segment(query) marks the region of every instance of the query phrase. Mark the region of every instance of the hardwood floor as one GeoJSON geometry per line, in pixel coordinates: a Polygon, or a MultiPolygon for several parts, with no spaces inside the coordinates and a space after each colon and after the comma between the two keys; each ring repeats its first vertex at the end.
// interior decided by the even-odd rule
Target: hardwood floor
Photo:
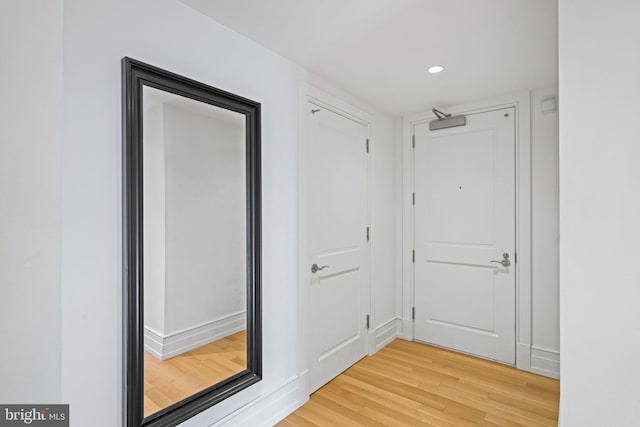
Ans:
{"type": "Polygon", "coordinates": [[[374,355],[363,359],[313,394],[307,403],[278,424],[282,427],[331,426],[492,426],[557,426],[560,381],[522,371],[497,363],[422,344],[397,339],[374,355]]]}
{"type": "Polygon", "coordinates": [[[234,334],[167,360],[161,361],[147,352],[144,355],[144,413],[145,417],[185,398],[245,369],[246,369],[246,330],[234,334]]]}

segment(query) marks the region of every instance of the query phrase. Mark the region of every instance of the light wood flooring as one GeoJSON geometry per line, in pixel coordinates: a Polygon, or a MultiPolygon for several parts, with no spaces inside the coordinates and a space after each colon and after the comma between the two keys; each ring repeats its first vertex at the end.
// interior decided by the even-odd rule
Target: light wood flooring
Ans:
{"type": "Polygon", "coordinates": [[[560,381],[518,370],[504,365],[426,345],[397,339],[374,355],[363,359],[313,394],[307,403],[278,424],[279,427],[336,426],[447,426],[454,427],[477,426],[557,426],[560,381]]]}
{"type": "Polygon", "coordinates": [[[226,378],[246,369],[246,331],[242,331],[164,361],[158,359],[147,352],[144,355],[144,413],[145,417],[217,383],[226,378]]]}

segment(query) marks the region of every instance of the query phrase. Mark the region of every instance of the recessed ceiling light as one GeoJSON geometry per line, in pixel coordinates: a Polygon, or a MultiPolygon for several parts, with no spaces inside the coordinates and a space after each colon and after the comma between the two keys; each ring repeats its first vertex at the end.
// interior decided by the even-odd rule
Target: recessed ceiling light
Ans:
{"type": "Polygon", "coordinates": [[[429,66],[428,71],[429,73],[434,74],[442,72],[444,69],[444,67],[440,65],[435,65],[430,67],[429,66]]]}

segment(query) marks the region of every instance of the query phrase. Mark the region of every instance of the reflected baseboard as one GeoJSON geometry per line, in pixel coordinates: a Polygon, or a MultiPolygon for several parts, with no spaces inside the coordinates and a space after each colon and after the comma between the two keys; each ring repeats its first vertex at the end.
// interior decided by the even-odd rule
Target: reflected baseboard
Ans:
{"type": "Polygon", "coordinates": [[[246,329],[246,311],[234,313],[209,322],[192,327],[178,332],[166,335],[161,334],[146,325],[144,327],[144,349],[155,357],[161,360],[165,360],[204,345],[246,329]]]}

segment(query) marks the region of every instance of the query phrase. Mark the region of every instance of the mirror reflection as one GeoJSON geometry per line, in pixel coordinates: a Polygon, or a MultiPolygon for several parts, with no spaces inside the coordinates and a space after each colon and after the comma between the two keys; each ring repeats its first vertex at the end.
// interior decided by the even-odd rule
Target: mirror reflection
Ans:
{"type": "Polygon", "coordinates": [[[148,416],[247,369],[246,310],[247,257],[246,236],[246,182],[245,115],[143,85],[143,179],[144,363],[144,417],[148,416]]]}

